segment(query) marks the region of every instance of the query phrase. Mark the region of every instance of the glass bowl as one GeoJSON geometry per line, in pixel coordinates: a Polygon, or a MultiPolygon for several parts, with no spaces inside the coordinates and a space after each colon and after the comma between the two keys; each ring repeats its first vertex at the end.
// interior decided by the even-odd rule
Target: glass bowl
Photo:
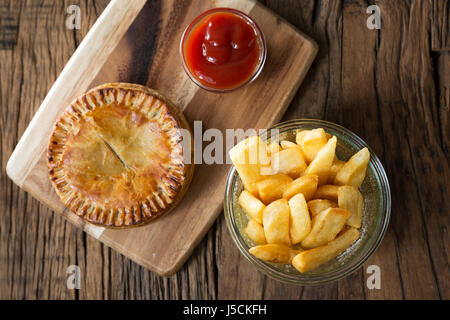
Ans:
{"type": "Polygon", "coordinates": [[[179,51],[185,72],[193,82],[203,89],[213,92],[222,93],[234,91],[254,81],[261,73],[267,57],[267,49],[264,34],[254,20],[244,13],[238,10],[230,8],[215,8],[207,11],[198,16],[188,25],[184,31],[180,41],[179,51]],[[252,75],[248,79],[236,86],[228,88],[215,88],[202,83],[193,73],[188,65],[185,56],[185,46],[192,30],[195,30],[195,27],[209,16],[216,13],[232,13],[244,19],[253,29],[257,37],[257,39],[260,50],[258,62],[252,75]]]}
{"type": "Polygon", "coordinates": [[[301,119],[288,121],[275,125],[271,129],[278,129],[279,134],[271,135],[270,129],[260,135],[263,140],[268,141],[286,140],[295,141],[295,131],[318,128],[323,127],[325,131],[338,138],[336,153],[339,159],[346,161],[355,153],[366,146],[370,150],[371,156],[365,179],[360,188],[364,198],[362,225],[360,229],[360,238],[336,258],[306,273],[300,273],[291,265],[268,263],[257,258],[249,253],[249,249],[256,245],[243,231],[247,224],[248,217],[238,204],[238,196],[244,188],[234,165],[230,170],[227,180],[224,203],[225,219],[232,238],[242,254],[260,271],[277,280],[288,283],[300,285],[316,285],[328,283],[346,277],[357,269],[370,257],[380,244],[387,228],[389,222],[391,207],[391,197],[388,179],[381,163],[377,156],[363,140],[350,131],[336,124],[320,120],[301,119]]]}

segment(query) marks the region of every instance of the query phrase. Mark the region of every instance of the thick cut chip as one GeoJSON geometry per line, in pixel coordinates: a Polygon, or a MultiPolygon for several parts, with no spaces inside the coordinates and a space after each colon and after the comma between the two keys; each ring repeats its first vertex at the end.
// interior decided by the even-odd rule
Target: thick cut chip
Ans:
{"type": "Polygon", "coordinates": [[[290,238],[292,244],[296,244],[300,242],[308,235],[311,230],[311,221],[309,213],[307,204],[305,198],[303,194],[299,193],[293,197],[289,200],[290,214],[290,238]]]}
{"type": "Polygon", "coordinates": [[[349,211],[343,209],[335,208],[330,208],[324,211],[323,211],[313,218],[311,232],[307,236],[301,243],[302,247],[307,248],[314,248],[319,246],[324,245],[334,239],[338,233],[342,230],[347,220],[351,214],[349,211]]]}
{"type": "Polygon", "coordinates": [[[360,234],[358,230],[350,227],[349,229],[345,231],[341,234],[335,239],[327,244],[310,250],[303,251],[293,258],[292,264],[298,271],[303,273],[312,270],[336,257],[345,250],[351,245],[359,238],[360,234]]]}
{"type": "Polygon", "coordinates": [[[307,202],[308,207],[311,215],[313,217],[317,215],[321,212],[330,208],[336,208],[338,207],[337,203],[334,202],[329,200],[323,199],[316,199],[307,202]]]}
{"type": "Polygon", "coordinates": [[[262,223],[262,214],[265,207],[265,206],[260,200],[253,196],[253,194],[245,190],[240,194],[238,201],[240,205],[250,218],[255,220],[259,223],[262,223]]]}
{"type": "Polygon", "coordinates": [[[311,130],[304,135],[301,140],[301,146],[305,156],[307,162],[310,163],[312,162],[322,148],[326,145],[328,140],[325,131],[321,128],[311,130]]]}
{"type": "Polygon", "coordinates": [[[296,142],[300,147],[302,142],[303,137],[311,131],[312,130],[301,130],[296,133],[296,142]]]}
{"type": "Polygon", "coordinates": [[[245,189],[257,196],[256,182],[260,180],[264,177],[261,173],[261,168],[269,165],[270,159],[267,154],[267,146],[261,139],[259,136],[252,136],[240,142],[229,151],[230,158],[238,173],[244,185],[245,189]]]}
{"type": "Polygon", "coordinates": [[[304,195],[306,200],[311,199],[314,195],[317,189],[318,183],[318,175],[306,175],[296,179],[289,184],[284,188],[283,194],[283,198],[288,199],[288,200],[295,195],[301,193],[304,195]]]}
{"type": "Polygon", "coordinates": [[[359,228],[361,227],[362,218],[363,202],[363,197],[357,188],[350,186],[340,186],[338,194],[338,204],[340,208],[347,210],[352,214],[347,221],[346,224],[352,227],[359,228]]]}
{"type": "Polygon", "coordinates": [[[331,167],[335,156],[335,152],[337,141],[337,139],[334,135],[319,152],[312,162],[309,165],[305,171],[305,174],[315,174],[319,176],[319,185],[326,183],[329,173],[331,167]]]}
{"type": "Polygon", "coordinates": [[[327,199],[336,202],[338,201],[338,196],[339,186],[331,185],[323,185],[318,188],[314,196],[315,199],[327,199]]]}
{"type": "Polygon", "coordinates": [[[267,243],[266,240],[263,226],[256,221],[252,219],[248,222],[247,226],[244,231],[248,236],[251,240],[252,240],[257,244],[262,245],[267,243]]]}
{"type": "Polygon", "coordinates": [[[303,251],[294,249],[287,246],[276,244],[267,244],[265,245],[261,245],[250,248],[249,252],[258,258],[262,260],[267,262],[288,264],[292,262],[293,257],[297,255],[303,251]]]}
{"type": "Polygon", "coordinates": [[[257,191],[259,195],[261,200],[266,204],[268,204],[274,201],[282,198],[284,187],[294,180],[287,175],[283,174],[278,174],[274,175],[268,176],[257,183],[257,191]]]}
{"type": "Polygon", "coordinates": [[[364,148],[351,157],[342,167],[337,173],[335,178],[334,183],[338,185],[349,185],[358,188],[362,183],[365,177],[366,173],[367,166],[369,162],[370,158],[370,151],[366,148],[364,148]]]}
{"type": "Polygon", "coordinates": [[[286,174],[294,178],[299,177],[306,167],[302,152],[299,147],[293,147],[284,149],[279,152],[275,154],[271,157],[271,168],[273,174],[281,173],[286,174]]]}
{"type": "Polygon", "coordinates": [[[328,182],[329,184],[333,184],[334,182],[334,180],[338,171],[344,166],[345,162],[335,158],[329,172],[328,177],[328,182]]]}
{"type": "Polygon", "coordinates": [[[284,199],[280,199],[271,203],[271,204],[266,207],[263,213],[263,225],[266,239],[267,243],[273,243],[286,245],[290,247],[291,243],[289,233],[290,207],[289,209],[288,201],[284,199]]]}
{"type": "Polygon", "coordinates": [[[267,147],[267,152],[269,156],[273,155],[281,151],[281,148],[277,141],[272,141],[267,147]]]}

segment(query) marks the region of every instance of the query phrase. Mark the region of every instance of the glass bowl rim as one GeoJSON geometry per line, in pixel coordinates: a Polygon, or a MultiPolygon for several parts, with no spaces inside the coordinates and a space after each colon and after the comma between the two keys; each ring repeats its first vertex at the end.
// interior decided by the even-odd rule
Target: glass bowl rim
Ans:
{"type": "Polygon", "coordinates": [[[235,222],[232,212],[233,203],[232,188],[238,175],[234,166],[230,167],[226,183],[224,202],[224,210],[225,218],[228,230],[235,244],[241,253],[248,261],[260,271],[272,278],[285,283],[294,284],[305,286],[311,286],[320,285],[336,281],[348,276],[360,268],[370,257],[380,245],[385,235],[389,223],[391,212],[391,193],[388,179],[385,171],[379,159],[370,147],[357,135],[344,127],[334,123],[323,120],[313,119],[296,119],[279,123],[262,132],[260,135],[264,141],[271,129],[277,129],[288,128],[284,131],[291,130],[300,129],[299,126],[311,126],[329,128],[335,129],[353,145],[360,148],[367,147],[371,153],[370,164],[373,168],[374,174],[377,179],[382,200],[380,212],[378,219],[376,228],[363,245],[363,249],[360,255],[350,262],[345,264],[339,268],[319,275],[312,275],[306,279],[300,278],[294,274],[288,274],[274,268],[268,263],[261,260],[255,257],[249,253],[247,244],[240,234],[239,229],[235,222]]]}
{"type": "Polygon", "coordinates": [[[207,10],[193,19],[184,30],[180,40],[179,48],[179,52],[184,70],[190,79],[201,88],[211,92],[222,93],[232,92],[254,81],[261,74],[267,58],[267,48],[264,34],[254,19],[253,19],[248,15],[241,11],[236,9],[224,7],[218,7],[207,10]],[[196,25],[209,15],[218,12],[226,12],[238,15],[249,23],[257,34],[260,41],[260,53],[257,65],[252,75],[245,81],[238,86],[224,89],[210,87],[204,84],[193,75],[186,62],[184,48],[187,37],[196,25]]]}

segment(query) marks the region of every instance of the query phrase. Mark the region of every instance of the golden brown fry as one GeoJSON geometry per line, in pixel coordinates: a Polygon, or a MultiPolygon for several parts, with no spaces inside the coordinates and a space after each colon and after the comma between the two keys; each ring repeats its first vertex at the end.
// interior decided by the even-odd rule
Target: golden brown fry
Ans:
{"type": "Polygon", "coordinates": [[[321,212],[324,211],[329,208],[336,208],[338,207],[337,203],[334,202],[329,200],[323,199],[317,199],[306,202],[308,206],[311,216],[313,217],[317,215],[321,212]]]}
{"type": "Polygon", "coordinates": [[[328,182],[329,184],[333,184],[334,182],[334,180],[338,171],[344,166],[345,162],[335,158],[329,172],[328,177],[328,182]]]}
{"type": "Polygon", "coordinates": [[[242,141],[232,148],[229,152],[230,157],[244,185],[245,189],[257,196],[256,182],[262,179],[261,168],[269,165],[270,159],[267,154],[266,144],[261,139],[259,136],[252,136],[242,141]]]}
{"type": "Polygon", "coordinates": [[[264,245],[261,245],[250,248],[249,252],[258,258],[262,260],[267,262],[278,263],[282,263],[286,264],[291,263],[293,257],[299,254],[303,250],[296,250],[291,248],[287,246],[276,244],[268,244],[264,245]]]}
{"type": "Polygon", "coordinates": [[[290,247],[291,243],[289,233],[290,207],[289,209],[288,201],[284,199],[280,199],[269,204],[265,209],[263,213],[263,225],[266,239],[267,243],[273,243],[286,245],[290,247]]]}
{"type": "Polygon", "coordinates": [[[362,183],[365,177],[366,173],[366,169],[368,164],[370,160],[370,153],[367,148],[364,148],[351,157],[342,167],[337,173],[335,178],[334,183],[338,185],[349,185],[358,188],[362,183]]]}
{"type": "Polygon", "coordinates": [[[308,208],[304,195],[300,193],[291,198],[289,201],[290,213],[290,238],[292,244],[296,244],[300,242],[308,235],[311,230],[311,221],[309,213],[308,208]]]}
{"type": "Polygon", "coordinates": [[[338,204],[340,208],[347,210],[352,213],[346,223],[348,225],[357,228],[361,228],[362,217],[363,203],[363,199],[362,195],[357,188],[350,186],[340,186],[338,194],[338,204]]]}
{"type": "Polygon", "coordinates": [[[253,219],[257,222],[261,224],[262,222],[262,214],[265,207],[265,206],[260,200],[255,197],[249,192],[245,190],[240,194],[240,195],[238,200],[239,204],[251,219],[253,219]]]}
{"type": "Polygon", "coordinates": [[[307,236],[301,243],[303,248],[314,248],[325,244],[334,239],[338,233],[342,230],[347,220],[351,214],[349,211],[343,209],[337,208],[330,208],[324,211],[323,211],[313,218],[311,232],[307,236]]]}
{"type": "Polygon", "coordinates": [[[296,141],[297,145],[301,146],[301,143],[303,138],[307,133],[311,131],[312,130],[301,130],[296,133],[296,141]]]}
{"type": "Polygon", "coordinates": [[[335,152],[337,141],[337,139],[334,135],[325,145],[319,152],[312,162],[309,165],[303,174],[315,174],[319,176],[319,185],[326,183],[330,169],[332,165],[335,156],[335,152]]]}
{"type": "Polygon", "coordinates": [[[301,146],[303,151],[305,155],[305,159],[307,163],[311,163],[317,155],[322,148],[326,145],[328,140],[325,132],[323,128],[320,128],[311,130],[305,134],[303,136],[301,140],[301,146]]]}
{"type": "Polygon", "coordinates": [[[244,231],[252,241],[253,240],[256,244],[260,245],[263,245],[267,243],[266,240],[263,226],[259,224],[259,223],[252,219],[248,222],[246,229],[245,227],[244,231]]]}
{"type": "Polygon", "coordinates": [[[312,270],[334,258],[344,251],[359,238],[360,234],[358,230],[350,227],[349,229],[345,231],[341,234],[335,239],[327,244],[313,249],[302,252],[293,258],[292,264],[298,271],[303,273],[312,270]]]}
{"type": "Polygon", "coordinates": [[[339,186],[331,185],[323,185],[318,188],[314,196],[315,199],[327,199],[336,202],[338,201],[338,194],[339,186]]]}
{"type": "Polygon", "coordinates": [[[305,170],[306,166],[301,149],[297,147],[290,148],[284,149],[277,153],[271,156],[271,168],[273,174],[281,173],[286,174],[294,178],[299,177],[301,173],[305,170]]]}
{"type": "Polygon", "coordinates": [[[263,203],[268,204],[278,199],[282,198],[283,191],[286,186],[294,180],[288,176],[284,174],[277,174],[275,175],[267,176],[262,180],[256,183],[257,187],[257,191],[263,203]]]}
{"type": "Polygon", "coordinates": [[[272,141],[267,147],[267,152],[269,156],[271,156],[280,151],[281,151],[281,148],[277,141],[272,141]]]}
{"type": "Polygon", "coordinates": [[[296,179],[289,184],[285,186],[282,197],[288,200],[296,194],[301,193],[304,195],[306,200],[311,199],[314,195],[317,189],[318,183],[318,175],[305,175],[296,179]]]}

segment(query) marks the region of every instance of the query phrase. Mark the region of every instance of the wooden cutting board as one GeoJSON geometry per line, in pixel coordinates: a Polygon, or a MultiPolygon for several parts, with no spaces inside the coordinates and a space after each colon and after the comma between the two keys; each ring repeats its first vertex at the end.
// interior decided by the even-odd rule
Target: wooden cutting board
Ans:
{"type": "Polygon", "coordinates": [[[53,86],[18,144],[7,165],[8,175],[15,183],[71,222],[102,242],[140,264],[161,275],[169,276],[179,269],[208,230],[222,210],[225,181],[230,165],[197,165],[192,183],[181,203],[169,214],[146,226],[125,230],[112,230],[90,225],[69,211],[59,199],[52,187],[48,178],[45,157],[48,140],[55,121],[70,102],[76,97],[94,86],[107,82],[128,82],[144,84],[159,91],[173,101],[185,114],[192,127],[194,120],[202,121],[203,131],[209,128],[218,128],[224,132],[226,128],[267,128],[279,120],[299,87],[317,53],[317,47],[314,42],[260,4],[250,0],[211,1],[197,0],[166,0],[162,1],[128,0],[112,0],[78,48],[53,86]],[[211,93],[199,88],[188,78],[183,69],[178,52],[180,38],[184,29],[192,19],[204,11],[214,7],[233,7],[246,13],[255,19],[265,35],[268,48],[268,57],[262,73],[255,82],[235,92],[224,94],[211,93]]]}

